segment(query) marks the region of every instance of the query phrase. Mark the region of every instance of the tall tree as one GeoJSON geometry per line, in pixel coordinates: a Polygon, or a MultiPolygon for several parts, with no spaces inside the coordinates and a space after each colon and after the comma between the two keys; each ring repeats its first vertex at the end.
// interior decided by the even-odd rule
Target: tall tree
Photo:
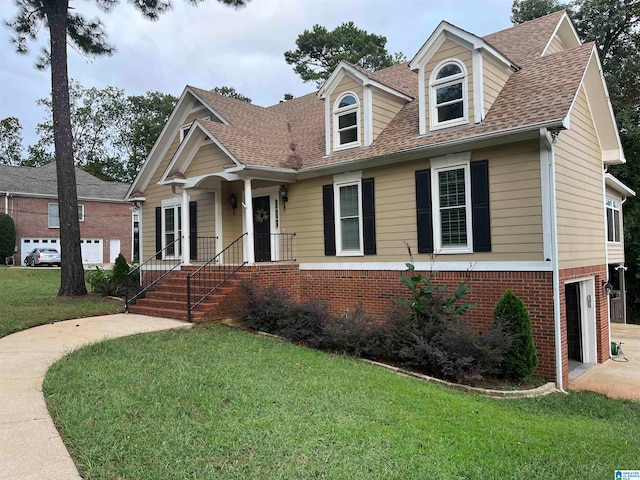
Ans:
{"type": "Polygon", "coordinates": [[[558,0],[515,0],[512,5],[512,12],[511,19],[512,23],[517,24],[523,23],[546,15],[562,9],[567,8],[563,3],[558,0]]]}
{"type": "Polygon", "coordinates": [[[127,104],[125,118],[120,133],[118,144],[127,158],[123,163],[123,177],[119,180],[128,183],[134,180],[142,164],[149,154],[161,132],[177,102],[177,98],[172,95],[154,91],[149,91],[144,95],[127,97],[127,104]]]}
{"type": "MultiPolygon", "coordinates": [[[[58,295],[69,296],[87,294],[80,245],[80,233],[77,206],[77,192],[73,156],[73,141],[70,116],[67,41],[79,51],[92,56],[113,54],[113,47],[107,44],[103,24],[98,20],[89,20],[79,12],[80,3],[70,9],[68,0],[16,0],[18,14],[6,24],[16,33],[13,39],[18,53],[27,53],[27,40],[35,40],[44,26],[49,34],[49,47],[36,65],[43,66],[48,63],[51,67],[51,85],[55,151],[59,209],[61,254],[64,259],[61,271],[61,282],[58,295]]],[[[169,0],[138,0],[132,3],[147,19],[156,20],[171,7],[169,0]]],[[[118,2],[113,0],[96,0],[96,4],[108,13],[118,2]]],[[[235,7],[243,6],[248,0],[216,0],[221,3],[235,7]]]]}
{"type": "Polygon", "coordinates": [[[342,59],[367,69],[375,71],[405,61],[403,53],[389,54],[386,48],[387,37],[370,33],[357,27],[353,22],[346,22],[331,31],[320,25],[314,25],[312,30],[306,30],[297,37],[296,44],[297,48],[284,53],[286,62],[294,66],[294,71],[306,82],[314,81],[318,87],[326,80],[337,66],[342,59]]]}
{"type": "Polygon", "coordinates": [[[238,92],[234,87],[223,86],[221,87],[215,87],[210,91],[213,93],[232,98],[240,100],[249,103],[253,101],[248,97],[238,92]]]}
{"type": "Polygon", "coordinates": [[[22,127],[17,117],[8,117],[0,121],[0,164],[11,165],[19,165],[22,160],[22,154],[23,150],[22,143],[22,127]]]}

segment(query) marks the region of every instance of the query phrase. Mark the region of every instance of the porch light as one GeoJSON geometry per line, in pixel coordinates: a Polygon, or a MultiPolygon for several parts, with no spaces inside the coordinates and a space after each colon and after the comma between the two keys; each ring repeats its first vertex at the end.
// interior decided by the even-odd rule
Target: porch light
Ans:
{"type": "Polygon", "coordinates": [[[284,210],[285,208],[286,210],[286,204],[288,201],[288,193],[286,188],[285,185],[281,185],[279,190],[279,194],[282,200],[284,210]]]}
{"type": "Polygon", "coordinates": [[[237,199],[236,195],[232,192],[230,195],[230,205],[232,209],[233,215],[235,215],[235,211],[237,208],[237,199]]]}
{"type": "Polygon", "coordinates": [[[602,286],[605,291],[606,295],[609,296],[611,295],[613,290],[613,286],[610,282],[602,280],[601,282],[602,286]]]}

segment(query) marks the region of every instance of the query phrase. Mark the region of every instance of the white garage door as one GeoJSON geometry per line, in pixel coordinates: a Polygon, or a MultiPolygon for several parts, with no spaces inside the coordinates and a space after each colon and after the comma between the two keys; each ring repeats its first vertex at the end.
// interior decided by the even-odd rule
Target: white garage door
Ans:
{"type": "Polygon", "coordinates": [[[103,264],[103,239],[81,239],[81,247],[83,263],[86,264],[103,264]]]}
{"type": "Polygon", "coordinates": [[[21,246],[19,263],[24,265],[24,260],[28,253],[35,248],[54,248],[60,251],[59,238],[21,238],[21,246]]]}

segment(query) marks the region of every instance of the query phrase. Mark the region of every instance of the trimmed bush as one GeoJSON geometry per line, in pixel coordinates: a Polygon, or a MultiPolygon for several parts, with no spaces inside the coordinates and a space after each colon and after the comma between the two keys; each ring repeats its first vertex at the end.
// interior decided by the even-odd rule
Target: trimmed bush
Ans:
{"type": "Polygon", "coordinates": [[[14,221],[10,215],[4,213],[0,213],[0,257],[13,256],[16,244],[16,234],[14,221]]]}
{"type": "Polygon", "coordinates": [[[506,354],[502,367],[502,372],[505,377],[516,380],[520,380],[531,376],[537,364],[537,357],[529,312],[523,302],[514,294],[510,290],[506,290],[494,309],[494,325],[502,328],[513,336],[512,342],[506,354]]]}
{"type": "Polygon", "coordinates": [[[330,350],[359,357],[372,358],[379,358],[384,356],[387,339],[387,329],[374,317],[366,312],[362,304],[358,304],[354,309],[336,317],[330,317],[326,322],[323,329],[324,339],[323,347],[330,350]]]}
{"type": "Polygon", "coordinates": [[[127,274],[130,270],[130,267],[127,262],[124,256],[120,253],[117,257],[113,266],[112,273],[112,278],[113,282],[120,286],[125,284],[126,280],[127,274]]]}

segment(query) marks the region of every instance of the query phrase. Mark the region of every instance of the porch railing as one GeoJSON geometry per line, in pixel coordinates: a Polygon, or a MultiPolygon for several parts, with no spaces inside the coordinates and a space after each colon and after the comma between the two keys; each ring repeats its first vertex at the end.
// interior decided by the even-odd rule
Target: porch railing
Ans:
{"type": "Polygon", "coordinates": [[[180,252],[180,238],[178,238],[146,260],[134,269],[127,273],[125,284],[125,311],[128,311],[128,307],[140,298],[163,278],[178,267],[182,262],[181,258],[172,256],[168,258],[167,252],[175,253],[176,249],[180,252]]]}
{"type": "Polygon", "coordinates": [[[248,233],[244,233],[214,257],[191,274],[186,274],[187,286],[187,295],[188,321],[191,321],[191,312],[203,301],[226,282],[231,277],[247,263],[244,259],[244,243],[248,233]],[[224,263],[219,262],[221,258],[224,258],[224,263]]]}
{"type": "Polygon", "coordinates": [[[295,262],[296,260],[293,254],[293,240],[297,233],[280,233],[260,234],[255,234],[257,245],[264,242],[270,242],[266,245],[270,246],[269,258],[260,259],[261,261],[282,262],[295,262]]]}
{"type": "Polygon", "coordinates": [[[196,239],[195,251],[190,252],[191,254],[191,260],[196,261],[207,261],[212,258],[216,256],[216,246],[218,238],[217,236],[206,237],[202,237],[198,236],[196,239]]]}

